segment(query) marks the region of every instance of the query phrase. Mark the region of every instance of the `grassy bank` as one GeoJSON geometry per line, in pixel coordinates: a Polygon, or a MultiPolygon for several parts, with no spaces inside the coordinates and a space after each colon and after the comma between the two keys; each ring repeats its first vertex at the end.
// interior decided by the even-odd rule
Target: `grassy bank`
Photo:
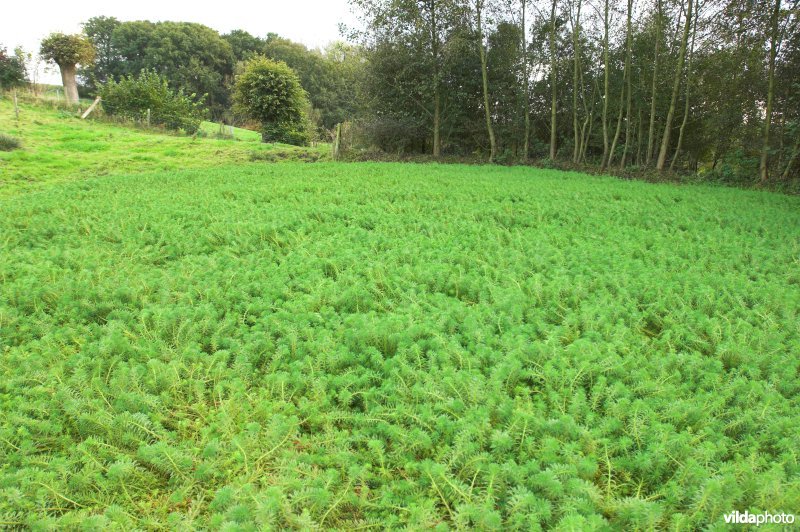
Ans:
{"type": "Polygon", "coordinates": [[[0,153],[0,197],[39,188],[43,185],[60,182],[121,173],[134,173],[158,170],[167,171],[189,168],[202,168],[268,158],[287,159],[311,153],[315,157],[327,156],[327,147],[301,148],[285,145],[259,143],[259,133],[235,129],[235,139],[222,139],[212,138],[220,126],[206,122],[202,127],[207,137],[189,137],[157,130],[148,130],[127,125],[78,119],[73,112],[30,104],[22,104],[19,122],[15,119],[13,105],[7,100],[0,100],[0,133],[5,133],[20,139],[22,149],[0,153]]]}

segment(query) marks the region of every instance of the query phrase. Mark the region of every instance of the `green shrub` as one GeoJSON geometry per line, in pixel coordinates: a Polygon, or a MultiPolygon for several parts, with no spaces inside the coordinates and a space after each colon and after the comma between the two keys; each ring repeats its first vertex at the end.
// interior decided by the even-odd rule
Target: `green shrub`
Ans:
{"type": "Polygon", "coordinates": [[[100,92],[103,102],[103,109],[110,115],[140,121],[146,120],[148,111],[150,109],[150,124],[159,125],[171,130],[183,130],[188,134],[196,134],[204,117],[204,113],[200,102],[195,102],[192,97],[186,95],[181,91],[175,92],[169,88],[167,80],[153,72],[143,70],[138,77],[129,76],[117,81],[111,80],[102,87],[100,92]]]}
{"type": "Polygon", "coordinates": [[[0,133],[0,151],[12,151],[21,148],[21,144],[20,140],[12,136],[0,133]]]}
{"type": "Polygon", "coordinates": [[[234,91],[234,100],[237,111],[260,123],[262,128],[262,141],[267,142],[279,142],[301,146],[307,145],[310,140],[310,127],[306,111],[309,107],[307,95],[301,86],[297,74],[283,62],[278,62],[262,57],[257,57],[247,62],[243,72],[237,78],[234,91]]]}

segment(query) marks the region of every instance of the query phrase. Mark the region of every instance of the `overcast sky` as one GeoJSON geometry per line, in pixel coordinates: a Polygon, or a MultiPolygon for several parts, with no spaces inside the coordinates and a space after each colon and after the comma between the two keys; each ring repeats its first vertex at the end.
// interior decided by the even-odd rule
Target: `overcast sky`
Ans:
{"type": "MultiPolygon", "coordinates": [[[[67,1],[40,0],[27,2],[19,0],[5,3],[0,12],[0,43],[10,50],[21,45],[27,52],[37,52],[42,38],[52,32],[76,33],[81,31],[80,23],[93,16],[114,16],[121,20],[182,21],[202,23],[224,33],[234,29],[242,29],[261,37],[273,32],[313,47],[320,47],[339,38],[339,23],[353,23],[353,17],[346,0],[263,0],[252,2],[240,0],[193,1],[173,0],[89,0],[67,1]]],[[[39,79],[46,82],[60,82],[60,77],[54,72],[39,79]]]]}

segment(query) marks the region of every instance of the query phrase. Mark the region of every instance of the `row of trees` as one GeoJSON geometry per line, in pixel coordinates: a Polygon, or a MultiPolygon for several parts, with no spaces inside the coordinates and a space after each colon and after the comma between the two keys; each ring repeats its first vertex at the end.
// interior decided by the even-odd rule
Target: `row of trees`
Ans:
{"type": "Polygon", "coordinates": [[[350,0],[362,21],[349,35],[364,47],[367,60],[362,85],[364,105],[359,109],[365,132],[384,150],[439,154],[483,154],[491,161],[525,161],[532,157],[625,170],[633,167],[686,171],[711,171],[726,179],[786,180],[799,174],[798,151],[800,140],[800,38],[797,0],[412,0],[350,0]]]}
{"type": "Polygon", "coordinates": [[[264,56],[273,60],[284,62],[298,74],[305,89],[309,95],[314,114],[320,126],[329,128],[353,113],[353,96],[348,92],[353,85],[350,78],[354,69],[348,64],[350,47],[341,43],[334,44],[324,51],[310,50],[303,45],[271,34],[264,38],[257,37],[239,29],[223,35],[204,25],[184,22],[154,22],[144,21],[122,22],[112,17],[93,17],[83,25],[85,35],[96,51],[95,60],[82,68],[81,75],[87,87],[91,89],[109,80],[137,74],[142,70],[154,71],[169,80],[172,87],[203,98],[204,102],[216,120],[235,121],[232,104],[233,78],[243,62],[256,56],[264,56]]]}
{"type": "MultiPolygon", "coordinates": [[[[355,89],[362,58],[357,48],[343,43],[333,43],[323,51],[313,50],[274,34],[259,38],[239,29],[224,35],[202,24],[180,22],[120,21],[114,17],[91,17],[83,26],[83,35],[52,34],[43,40],[40,50],[41,59],[59,66],[67,101],[77,102],[79,86],[84,95],[95,95],[108,83],[136,78],[143,72],[154,73],[167,80],[172,91],[181,92],[204,105],[213,119],[233,124],[248,119],[233,106],[234,78],[244,71],[246,61],[259,56],[286,63],[299,77],[309,99],[308,108],[303,111],[320,130],[327,129],[355,115],[356,105],[355,89]]],[[[2,50],[0,57],[0,74],[10,79],[0,78],[0,84],[10,86],[12,72],[16,84],[25,78],[24,62],[2,50]],[[22,66],[21,72],[11,67],[22,66]]]]}
{"type": "MultiPolygon", "coordinates": [[[[246,116],[234,102],[234,79],[243,73],[245,62],[260,57],[283,62],[295,72],[310,102],[302,113],[321,131],[352,120],[360,145],[393,152],[482,157],[494,162],[523,162],[532,160],[626,172],[651,170],[708,173],[728,181],[788,181],[800,178],[800,40],[798,0],[369,0],[349,0],[362,20],[346,34],[355,45],[337,43],[320,52],[272,34],[263,38],[238,30],[222,35],[199,23],[123,21],[107,17],[93,17],[84,24],[84,36],[53,36],[42,43],[42,56],[59,64],[66,84],[77,76],[88,90],[147,71],[167,79],[171,89],[203,103],[214,119],[239,124],[246,116]]],[[[297,120],[280,135],[292,136],[297,120]]]]}

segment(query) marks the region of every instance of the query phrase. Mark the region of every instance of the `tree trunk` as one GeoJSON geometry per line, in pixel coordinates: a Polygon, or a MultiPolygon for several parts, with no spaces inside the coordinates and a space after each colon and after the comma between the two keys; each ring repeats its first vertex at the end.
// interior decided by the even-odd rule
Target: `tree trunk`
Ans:
{"type": "Polygon", "coordinates": [[[591,102],[592,105],[591,110],[588,114],[588,131],[583,138],[582,147],[582,151],[580,159],[581,161],[585,161],[588,146],[594,126],[595,106],[596,95],[600,92],[597,80],[595,76],[593,87],[591,102]]]}
{"type": "Polygon", "coordinates": [[[483,0],[476,0],[476,7],[479,47],[481,67],[484,105],[486,125],[490,144],[490,152],[489,163],[493,163],[496,156],[496,141],[491,118],[491,111],[489,103],[488,78],[486,54],[483,41],[482,16],[483,0]]]}
{"type": "Polygon", "coordinates": [[[611,165],[614,155],[619,137],[620,137],[624,106],[625,88],[625,83],[628,72],[624,72],[623,81],[620,91],[620,100],[618,116],[616,128],[606,164],[603,169],[611,165]]]}
{"type": "Polygon", "coordinates": [[[764,183],[769,179],[768,164],[768,157],[770,137],[770,127],[771,123],[774,94],[774,77],[776,57],[779,38],[778,31],[781,0],[776,0],[771,22],[770,48],[768,80],[768,88],[766,112],[763,135],[763,144],[760,163],[760,183],[764,183]]]}
{"type": "Polygon", "coordinates": [[[556,22],[556,12],[557,0],[553,0],[551,11],[551,24],[549,42],[550,56],[551,106],[551,118],[550,123],[551,127],[550,136],[550,159],[554,161],[556,157],[557,121],[557,90],[555,44],[556,22]]]}
{"type": "Polygon", "coordinates": [[[62,81],[64,88],[66,103],[70,105],[78,104],[79,98],[76,77],[76,65],[72,64],[66,64],[64,65],[59,65],[60,71],[61,71],[62,81]]]}
{"type": "Polygon", "coordinates": [[[784,181],[788,180],[789,174],[794,163],[800,155],[800,135],[796,142],[793,152],[792,156],[790,158],[788,163],[785,168],[781,178],[784,181]]]}
{"type": "Polygon", "coordinates": [[[581,148],[580,143],[580,138],[578,114],[579,69],[580,63],[580,18],[581,4],[580,0],[577,3],[576,17],[573,27],[573,51],[574,55],[573,68],[573,128],[574,138],[573,163],[577,163],[579,158],[581,148]]]}
{"type": "Polygon", "coordinates": [[[642,151],[643,125],[642,116],[642,108],[641,103],[642,102],[638,101],[637,106],[637,146],[636,161],[636,165],[641,166],[642,162],[642,157],[641,159],[642,151]]]}
{"type": "Polygon", "coordinates": [[[691,24],[692,20],[693,0],[689,0],[684,28],[679,51],[677,68],[676,68],[670,105],[667,115],[656,169],[660,172],[664,170],[665,164],[670,141],[672,122],[674,115],[680,84],[681,74],[683,70],[691,24]]]}
{"type": "Polygon", "coordinates": [[[622,170],[626,167],[628,149],[631,138],[632,91],[631,74],[632,36],[631,26],[632,21],[633,0],[628,0],[627,13],[626,40],[626,56],[625,69],[627,97],[626,124],[625,142],[620,167],[622,170]]]}
{"type": "Polygon", "coordinates": [[[530,75],[528,69],[526,30],[526,5],[528,0],[522,0],[522,60],[524,80],[524,143],[522,161],[527,163],[529,155],[530,125],[530,75]]]}
{"type": "Polygon", "coordinates": [[[692,80],[692,69],[694,49],[697,26],[699,4],[699,0],[695,9],[695,19],[692,34],[692,39],[689,54],[686,77],[685,102],[684,113],[683,118],[679,132],[679,136],[676,149],[675,154],[670,164],[670,171],[674,170],[677,161],[680,153],[684,137],[685,130],[688,120],[690,104],[690,92],[692,80]]]}
{"type": "Polygon", "coordinates": [[[441,137],[440,132],[441,124],[441,105],[440,82],[439,55],[439,39],[436,15],[436,5],[435,0],[430,0],[429,6],[431,21],[431,50],[433,58],[434,70],[434,102],[433,125],[433,146],[432,150],[434,158],[439,158],[441,150],[441,137]]]}
{"type": "Polygon", "coordinates": [[[657,4],[656,23],[656,38],[654,64],[651,94],[651,103],[648,142],[646,157],[646,164],[649,165],[652,159],[654,150],[655,124],[655,120],[657,93],[657,87],[660,45],[662,31],[661,27],[662,21],[662,8],[661,0],[658,0],[657,4]]]}
{"type": "Polygon", "coordinates": [[[601,165],[601,171],[605,169],[609,152],[608,120],[607,119],[609,94],[609,28],[610,24],[609,17],[609,0],[605,0],[604,7],[604,35],[603,44],[604,66],[604,86],[602,114],[603,144],[604,143],[603,155],[601,165]]]}

